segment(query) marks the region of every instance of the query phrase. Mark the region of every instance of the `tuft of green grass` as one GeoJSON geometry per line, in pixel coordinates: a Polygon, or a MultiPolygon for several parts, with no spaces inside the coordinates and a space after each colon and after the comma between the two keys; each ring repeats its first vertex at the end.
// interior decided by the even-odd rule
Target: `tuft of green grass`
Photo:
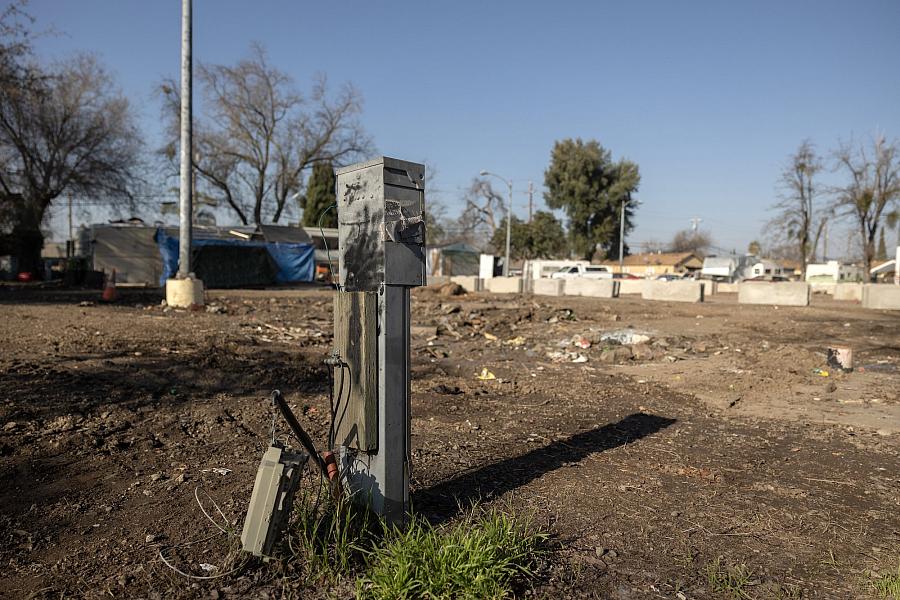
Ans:
{"type": "Polygon", "coordinates": [[[311,486],[311,490],[301,496],[296,504],[291,525],[287,533],[285,542],[292,567],[308,579],[325,580],[336,583],[364,563],[365,556],[375,539],[384,532],[384,525],[379,518],[346,497],[335,500],[331,495],[327,483],[320,482],[319,487],[311,486]]]}
{"type": "Polygon", "coordinates": [[[896,571],[887,572],[877,575],[872,573],[872,585],[876,593],[882,598],[893,600],[900,600],[900,560],[898,564],[896,571]]]}
{"type": "Polygon", "coordinates": [[[484,510],[472,508],[461,520],[443,527],[434,527],[421,518],[414,518],[406,528],[396,528],[388,532],[382,544],[373,547],[368,554],[365,574],[356,581],[358,598],[378,600],[482,598],[503,598],[510,595],[515,581],[532,576],[536,559],[547,536],[533,531],[527,520],[519,520],[496,509],[484,510]]]}
{"type": "Polygon", "coordinates": [[[747,588],[753,585],[752,572],[746,565],[742,564],[735,566],[723,563],[721,556],[708,563],[706,568],[708,585],[714,592],[725,594],[734,599],[750,599],[747,588]]]}

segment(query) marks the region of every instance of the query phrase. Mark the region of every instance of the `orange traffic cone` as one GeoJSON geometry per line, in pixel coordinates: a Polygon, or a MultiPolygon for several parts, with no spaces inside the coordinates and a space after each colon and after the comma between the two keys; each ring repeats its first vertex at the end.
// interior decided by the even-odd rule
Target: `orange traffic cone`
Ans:
{"type": "Polygon", "coordinates": [[[116,272],[113,268],[111,276],[107,278],[107,282],[102,294],[102,301],[107,302],[115,302],[118,297],[116,286],[116,272]]]}

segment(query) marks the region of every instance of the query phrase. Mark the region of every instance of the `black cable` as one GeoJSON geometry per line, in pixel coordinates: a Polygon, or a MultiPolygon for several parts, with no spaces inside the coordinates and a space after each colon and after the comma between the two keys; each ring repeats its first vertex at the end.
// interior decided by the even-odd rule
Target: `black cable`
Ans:
{"type": "Polygon", "coordinates": [[[292,431],[306,451],[315,462],[322,474],[328,479],[327,468],[324,460],[318,453],[312,440],[309,436],[303,429],[288,406],[283,396],[279,390],[272,391],[272,400],[278,407],[292,431]]]}
{"type": "Polygon", "coordinates": [[[322,238],[323,244],[325,249],[333,284],[335,283],[335,274],[327,242],[322,225],[322,220],[327,212],[337,207],[336,203],[333,203],[321,211],[317,219],[317,225],[320,230],[320,234],[322,238]]]}

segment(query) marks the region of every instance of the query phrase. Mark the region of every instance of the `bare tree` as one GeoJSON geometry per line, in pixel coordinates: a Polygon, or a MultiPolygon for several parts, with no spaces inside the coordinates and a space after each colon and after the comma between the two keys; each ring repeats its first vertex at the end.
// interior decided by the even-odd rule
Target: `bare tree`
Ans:
{"type": "Polygon", "coordinates": [[[669,252],[691,252],[701,257],[705,256],[707,252],[713,243],[712,238],[710,234],[701,230],[696,231],[689,229],[679,231],[674,235],[672,240],[669,245],[669,252]]]}
{"type": "Polygon", "coordinates": [[[93,57],[81,56],[48,68],[39,67],[27,51],[9,61],[0,80],[0,187],[7,223],[6,245],[17,258],[19,271],[34,271],[38,269],[43,240],[40,227],[48,207],[63,193],[111,200],[129,199],[139,163],[140,138],[128,101],[115,86],[110,76],[93,57]]]}
{"type": "Polygon", "coordinates": [[[872,266],[876,250],[876,235],[882,220],[887,218],[891,212],[891,207],[900,201],[900,158],[896,141],[889,143],[881,135],[873,141],[870,149],[861,144],[856,146],[851,143],[842,144],[836,154],[838,169],[844,172],[848,177],[846,185],[836,189],[835,207],[839,214],[851,217],[857,229],[863,249],[863,261],[867,272],[872,266]]]}
{"type": "MultiPolygon", "coordinates": [[[[297,91],[290,76],[269,64],[266,52],[258,45],[253,45],[249,56],[233,66],[217,65],[200,65],[198,76],[207,112],[195,120],[195,145],[194,167],[211,194],[221,197],[242,223],[262,223],[266,218],[277,223],[292,204],[289,200],[303,190],[305,172],[316,162],[327,161],[340,166],[371,152],[372,144],[358,120],[362,107],[360,95],[352,86],[346,85],[335,95],[329,95],[326,77],[318,76],[308,97],[297,91]]],[[[164,154],[173,161],[176,156],[179,91],[174,81],[168,80],[161,87],[172,140],[164,149],[164,154]]]]}
{"type": "Polygon", "coordinates": [[[820,237],[828,219],[825,209],[819,205],[818,200],[821,195],[821,190],[816,181],[817,174],[823,169],[823,164],[810,141],[806,139],[789,159],[780,176],[780,201],[772,207],[779,211],[767,226],[787,243],[796,245],[796,253],[801,264],[801,278],[805,278],[806,265],[814,259],[820,237]]]}
{"type": "Polygon", "coordinates": [[[454,228],[458,233],[459,238],[479,246],[491,239],[505,216],[507,211],[505,196],[493,189],[490,181],[484,178],[474,178],[470,186],[463,196],[464,208],[457,221],[454,228]]]}

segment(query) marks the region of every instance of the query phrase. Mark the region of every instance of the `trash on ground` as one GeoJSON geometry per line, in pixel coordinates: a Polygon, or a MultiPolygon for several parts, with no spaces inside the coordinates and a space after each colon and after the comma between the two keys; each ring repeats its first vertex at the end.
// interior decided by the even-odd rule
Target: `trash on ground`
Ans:
{"type": "Polygon", "coordinates": [[[579,348],[586,349],[591,348],[591,341],[585,337],[577,334],[571,338],[571,344],[579,348]]]}
{"type": "Polygon", "coordinates": [[[853,370],[853,359],[852,348],[846,347],[829,347],[827,350],[827,365],[833,369],[839,369],[845,372],[849,372],[853,370]]]}
{"type": "Polygon", "coordinates": [[[815,374],[823,377],[827,377],[830,375],[828,371],[823,369],[817,368],[813,370],[814,375],[815,374]]]}
{"type": "Polygon", "coordinates": [[[215,468],[203,469],[202,468],[201,472],[210,472],[218,474],[223,476],[227,475],[233,471],[230,469],[218,467],[213,467],[215,468]]]}
{"type": "Polygon", "coordinates": [[[490,371],[485,367],[477,377],[477,379],[482,380],[492,380],[496,379],[495,374],[490,371]]]}
{"type": "Polygon", "coordinates": [[[651,339],[649,335],[637,331],[633,329],[628,328],[607,332],[601,335],[600,340],[604,342],[615,343],[623,345],[633,345],[645,343],[651,339]]]}
{"type": "Polygon", "coordinates": [[[521,346],[525,344],[526,340],[523,336],[518,336],[505,341],[504,344],[512,346],[517,347],[521,346]]]}

